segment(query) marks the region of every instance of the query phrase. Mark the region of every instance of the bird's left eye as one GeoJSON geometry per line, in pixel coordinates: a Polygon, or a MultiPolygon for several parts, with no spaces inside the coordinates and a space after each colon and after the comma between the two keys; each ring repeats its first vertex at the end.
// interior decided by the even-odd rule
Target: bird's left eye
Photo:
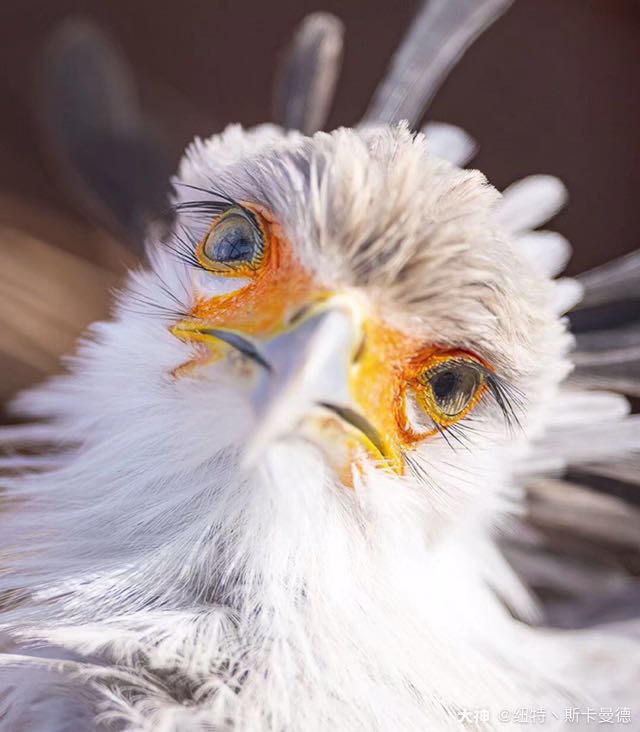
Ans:
{"type": "Polygon", "coordinates": [[[234,276],[245,276],[249,270],[257,269],[263,259],[265,247],[264,234],[256,214],[234,206],[214,221],[198,248],[198,258],[205,267],[219,274],[234,276]]]}
{"type": "Polygon", "coordinates": [[[452,423],[463,417],[475,404],[482,393],[485,380],[485,376],[481,366],[474,361],[461,358],[451,358],[429,368],[422,373],[419,380],[422,386],[419,392],[423,405],[435,420],[442,424],[452,423]]]}

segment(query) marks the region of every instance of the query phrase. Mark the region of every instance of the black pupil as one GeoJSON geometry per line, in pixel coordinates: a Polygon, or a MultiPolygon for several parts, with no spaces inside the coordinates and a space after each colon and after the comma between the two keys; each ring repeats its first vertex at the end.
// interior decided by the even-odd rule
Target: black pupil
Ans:
{"type": "Polygon", "coordinates": [[[215,243],[210,252],[210,256],[215,260],[221,262],[226,262],[249,261],[253,258],[254,248],[254,243],[252,238],[247,236],[247,232],[243,226],[236,228],[228,228],[216,239],[215,243]]]}
{"type": "Polygon", "coordinates": [[[444,371],[437,375],[432,384],[433,393],[438,402],[445,401],[451,396],[457,384],[458,380],[456,373],[453,371],[444,371]]]}

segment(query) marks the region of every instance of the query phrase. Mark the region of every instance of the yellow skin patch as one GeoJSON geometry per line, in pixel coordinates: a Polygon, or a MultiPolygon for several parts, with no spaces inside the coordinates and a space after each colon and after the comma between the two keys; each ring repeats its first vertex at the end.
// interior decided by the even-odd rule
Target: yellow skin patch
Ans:
{"type": "MultiPolygon", "coordinates": [[[[310,424],[318,428],[335,449],[340,438],[342,443],[338,451],[345,459],[345,464],[336,467],[345,484],[352,485],[352,469],[359,469],[359,457],[363,449],[381,465],[402,474],[405,468],[404,452],[438,432],[437,428],[418,433],[408,419],[406,408],[407,390],[412,389],[419,404],[440,428],[449,427],[465,417],[480,401],[486,390],[486,382],[482,380],[475,394],[459,414],[449,417],[439,409],[430,386],[423,376],[436,366],[454,360],[465,360],[489,368],[487,364],[471,353],[425,345],[424,341],[392,326],[380,314],[373,310],[363,323],[363,342],[355,356],[348,375],[349,388],[361,413],[376,430],[380,439],[378,446],[357,429],[334,415],[312,417],[310,424]]],[[[204,344],[194,358],[174,371],[176,377],[187,375],[200,366],[225,357],[232,349],[211,336],[197,332],[204,327],[235,331],[260,338],[272,338],[295,326],[291,322],[298,312],[316,305],[336,294],[315,281],[313,275],[305,270],[295,255],[280,226],[265,208],[243,202],[243,207],[251,211],[259,223],[264,239],[264,254],[257,264],[234,264],[233,269],[218,265],[207,258],[203,250],[209,234],[225,214],[215,218],[195,253],[203,267],[218,276],[250,278],[250,283],[233,292],[196,300],[189,319],[174,326],[171,331],[179,338],[204,344]]]]}

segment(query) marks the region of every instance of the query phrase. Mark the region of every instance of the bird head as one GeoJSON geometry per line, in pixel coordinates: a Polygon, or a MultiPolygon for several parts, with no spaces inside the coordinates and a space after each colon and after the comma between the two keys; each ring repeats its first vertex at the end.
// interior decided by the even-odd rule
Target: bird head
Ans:
{"type": "MultiPolygon", "coordinates": [[[[316,485],[316,492],[357,504],[371,494],[391,503],[411,495],[429,514],[453,516],[463,505],[490,505],[509,471],[508,452],[520,438],[535,431],[536,411],[546,406],[563,371],[564,330],[548,307],[550,283],[534,273],[520,258],[494,215],[500,196],[478,171],[464,171],[430,154],[428,140],[402,127],[343,130],[308,137],[269,126],[247,131],[235,126],[204,143],[196,141],[187,152],[176,180],[175,223],[166,242],[149,241],[150,270],[137,274],[121,298],[119,318],[129,325],[116,331],[128,341],[117,351],[126,362],[113,369],[123,374],[113,400],[138,405],[145,420],[150,412],[141,397],[154,393],[164,416],[176,409],[169,436],[179,438],[181,460],[210,460],[219,490],[251,493],[251,475],[294,494],[305,494],[305,484],[316,485]],[[183,419],[175,405],[189,404],[188,418],[183,419]]],[[[153,450],[175,452],[176,444],[163,446],[158,437],[153,450]]]]}

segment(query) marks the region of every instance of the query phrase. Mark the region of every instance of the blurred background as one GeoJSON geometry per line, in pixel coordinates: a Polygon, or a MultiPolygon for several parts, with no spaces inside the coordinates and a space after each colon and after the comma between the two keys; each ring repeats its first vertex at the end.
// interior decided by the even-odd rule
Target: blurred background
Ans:
{"type": "MultiPolygon", "coordinates": [[[[278,57],[301,18],[313,9],[333,12],[345,22],[346,50],[329,128],[357,122],[416,8],[414,2],[388,3],[381,0],[280,0],[275,3],[186,0],[177,3],[143,0],[1,0],[0,15],[0,325],[3,331],[3,352],[0,356],[0,404],[20,387],[36,382],[57,368],[59,354],[69,350],[83,326],[108,312],[108,293],[134,259],[117,239],[98,228],[61,183],[36,121],[34,91],[42,50],[51,32],[71,14],[94,20],[110,35],[133,67],[144,109],[164,143],[173,169],[185,145],[196,135],[208,136],[233,121],[248,126],[271,119],[271,89],[278,57]],[[32,323],[28,335],[15,325],[27,319],[32,323]]],[[[461,125],[479,141],[481,151],[474,162],[499,189],[525,174],[544,172],[560,176],[569,188],[571,201],[552,226],[573,241],[574,253],[568,273],[576,274],[640,246],[640,1],[631,0],[517,0],[511,10],[475,43],[435,98],[427,118],[461,125]]]]}

